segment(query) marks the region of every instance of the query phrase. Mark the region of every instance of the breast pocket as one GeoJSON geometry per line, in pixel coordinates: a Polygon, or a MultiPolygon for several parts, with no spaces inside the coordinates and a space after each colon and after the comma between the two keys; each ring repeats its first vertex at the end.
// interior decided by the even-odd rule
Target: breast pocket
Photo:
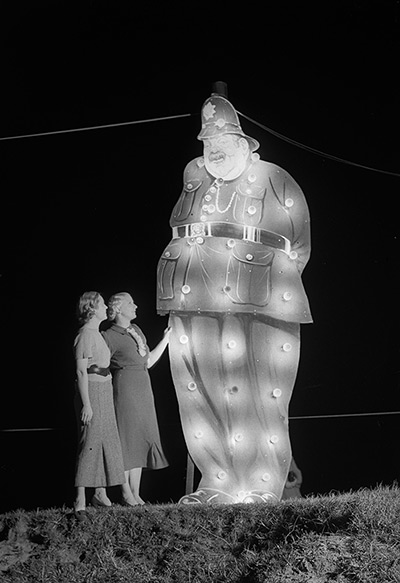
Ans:
{"type": "Polygon", "coordinates": [[[264,248],[258,249],[253,245],[249,245],[237,243],[232,250],[228,265],[226,277],[226,284],[224,290],[233,303],[238,304],[249,304],[260,307],[266,306],[270,300],[271,294],[271,270],[274,257],[274,252],[264,248]]]}
{"type": "Polygon", "coordinates": [[[197,191],[202,183],[200,180],[194,179],[193,180],[186,182],[180,197],[175,207],[172,215],[174,220],[181,222],[187,220],[192,210],[195,197],[197,191]]]}
{"type": "Polygon", "coordinates": [[[157,277],[158,299],[163,300],[174,299],[174,285],[177,263],[181,253],[180,247],[176,244],[169,244],[160,258],[157,269],[157,277]]]}

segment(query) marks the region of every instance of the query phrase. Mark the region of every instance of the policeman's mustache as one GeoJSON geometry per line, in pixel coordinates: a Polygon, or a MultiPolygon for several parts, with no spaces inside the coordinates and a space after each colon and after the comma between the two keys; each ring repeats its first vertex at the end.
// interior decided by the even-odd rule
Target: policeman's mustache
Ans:
{"type": "Polygon", "coordinates": [[[220,151],[217,152],[211,153],[210,152],[209,158],[209,162],[218,161],[221,159],[225,159],[226,158],[226,154],[224,152],[220,151]]]}

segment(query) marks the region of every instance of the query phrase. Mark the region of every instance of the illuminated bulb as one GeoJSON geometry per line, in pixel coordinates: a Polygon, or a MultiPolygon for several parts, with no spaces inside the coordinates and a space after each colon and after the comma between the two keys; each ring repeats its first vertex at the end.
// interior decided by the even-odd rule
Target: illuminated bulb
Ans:
{"type": "Polygon", "coordinates": [[[228,343],[228,347],[231,349],[235,348],[237,344],[235,340],[230,340],[228,343]]]}
{"type": "Polygon", "coordinates": [[[194,381],[188,383],[188,389],[191,391],[195,391],[197,389],[197,385],[194,381]]]}
{"type": "Polygon", "coordinates": [[[272,435],[270,438],[270,442],[274,444],[276,444],[279,440],[278,436],[276,435],[272,435]]]}
{"type": "Polygon", "coordinates": [[[182,344],[186,344],[188,341],[189,340],[187,335],[181,335],[179,340],[182,344]]]}
{"type": "Polygon", "coordinates": [[[265,473],[263,474],[261,479],[265,482],[270,480],[271,479],[271,475],[269,473],[265,473]]]}
{"type": "Polygon", "coordinates": [[[218,479],[223,480],[226,478],[226,472],[221,470],[222,471],[219,471],[217,475],[218,479]]]}
{"type": "Polygon", "coordinates": [[[283,299],[286,301],[290,301],[292,298],[292,293],[288,291],[285,291],[283,295],[283,299]]]}
{"type": "Polygon", "coordinates": [[[284,352],[288,352],[291,351],[292,347],[293,346],[289,343],[284,343],[282,347],[282,349],[284,352]]]}
{"type": "Polygon", "coordinates": [[[181,291],[182,289],[182,293],[186,294],[190,293],[191,289],[189,285],[184,285],[183,287],[182,285],[181,291]]]}
{"type": "Polygon", "coordinates": [[[289,257],[293,260],[297,259],[298,255],[299,254],[295,251],[291,251],[289,254],[289,257]]]}
{"type": "Polygon", "coordinates": [[[197,430],[199,431],[195,432],[195,437],[198,439],[203,437],[203,432],[201,430],[197,430]]]}
{"type": "Polygon", "coordinates": [[[272,395],[276,398],[280,397],[282,395],[282,391],[278,388],[277,388],[273,390],[272,395]]]}
{"type": "Polygon", "coordinates": [[[289,208],[293,206],[294,202],[292,198],[287,198],[285,202],[285,206],[289,208]]]}

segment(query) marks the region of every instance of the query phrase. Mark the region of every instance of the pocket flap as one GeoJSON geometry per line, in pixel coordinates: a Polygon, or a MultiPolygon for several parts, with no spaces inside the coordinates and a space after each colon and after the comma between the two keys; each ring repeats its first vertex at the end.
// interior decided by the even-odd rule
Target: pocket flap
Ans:
{"type": "Polygon", "coordinates": [[[181,248],[179,244],[169,244],[165,249],[161,257],[161,259],[170,260],[176,260],[180,257],[181,253],[181,248]]]}
{"type": "Polygon", "coordinates": [[[269,249],[267,250],[263,245],[261,249],[256,248],[256,245],[248,245],[244,243],[236,243],[232,250],[232,255],[239,261],[246,264],[251,265],[267,266],[271,264],[273,260],[274,256],[274,252],[269,249]]]}

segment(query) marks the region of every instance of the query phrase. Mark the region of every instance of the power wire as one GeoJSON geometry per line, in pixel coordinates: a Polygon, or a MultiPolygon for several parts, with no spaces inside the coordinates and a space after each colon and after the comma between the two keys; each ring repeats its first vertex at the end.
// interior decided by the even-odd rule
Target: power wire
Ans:
{"type": "Polygon", "coordinates": [[[311,147],[301,143],[297,141],[287,137],[256,121],[244,114],[238,111],[236,112],[245,119],[258,126],[264,130],[284,141],[290,144],[308,151],[312,153],[335,161],[340,162],[367,170],[385,174],[393,176],[400,177],[400,173],[393,172],[380,169],[364,165],[341,158],[327,153],[311,147]]]}
{"type": "Polygon", "coordinates": [[[0,137],[0,141],[38,137],[60,134],[81,132],[84,131],[88,131],[118,127],[160,121],[182,118],[192,116],[192,114],[180,114],[182,115],[177,115],[154,118],[151,118],[143,120],[138,120],[126,122],[115,123],[97,126],[92,126],[80,128],[67,129],[63,130],[56,130],[47,132],[19,135],[14,136],[0,137]]]}

